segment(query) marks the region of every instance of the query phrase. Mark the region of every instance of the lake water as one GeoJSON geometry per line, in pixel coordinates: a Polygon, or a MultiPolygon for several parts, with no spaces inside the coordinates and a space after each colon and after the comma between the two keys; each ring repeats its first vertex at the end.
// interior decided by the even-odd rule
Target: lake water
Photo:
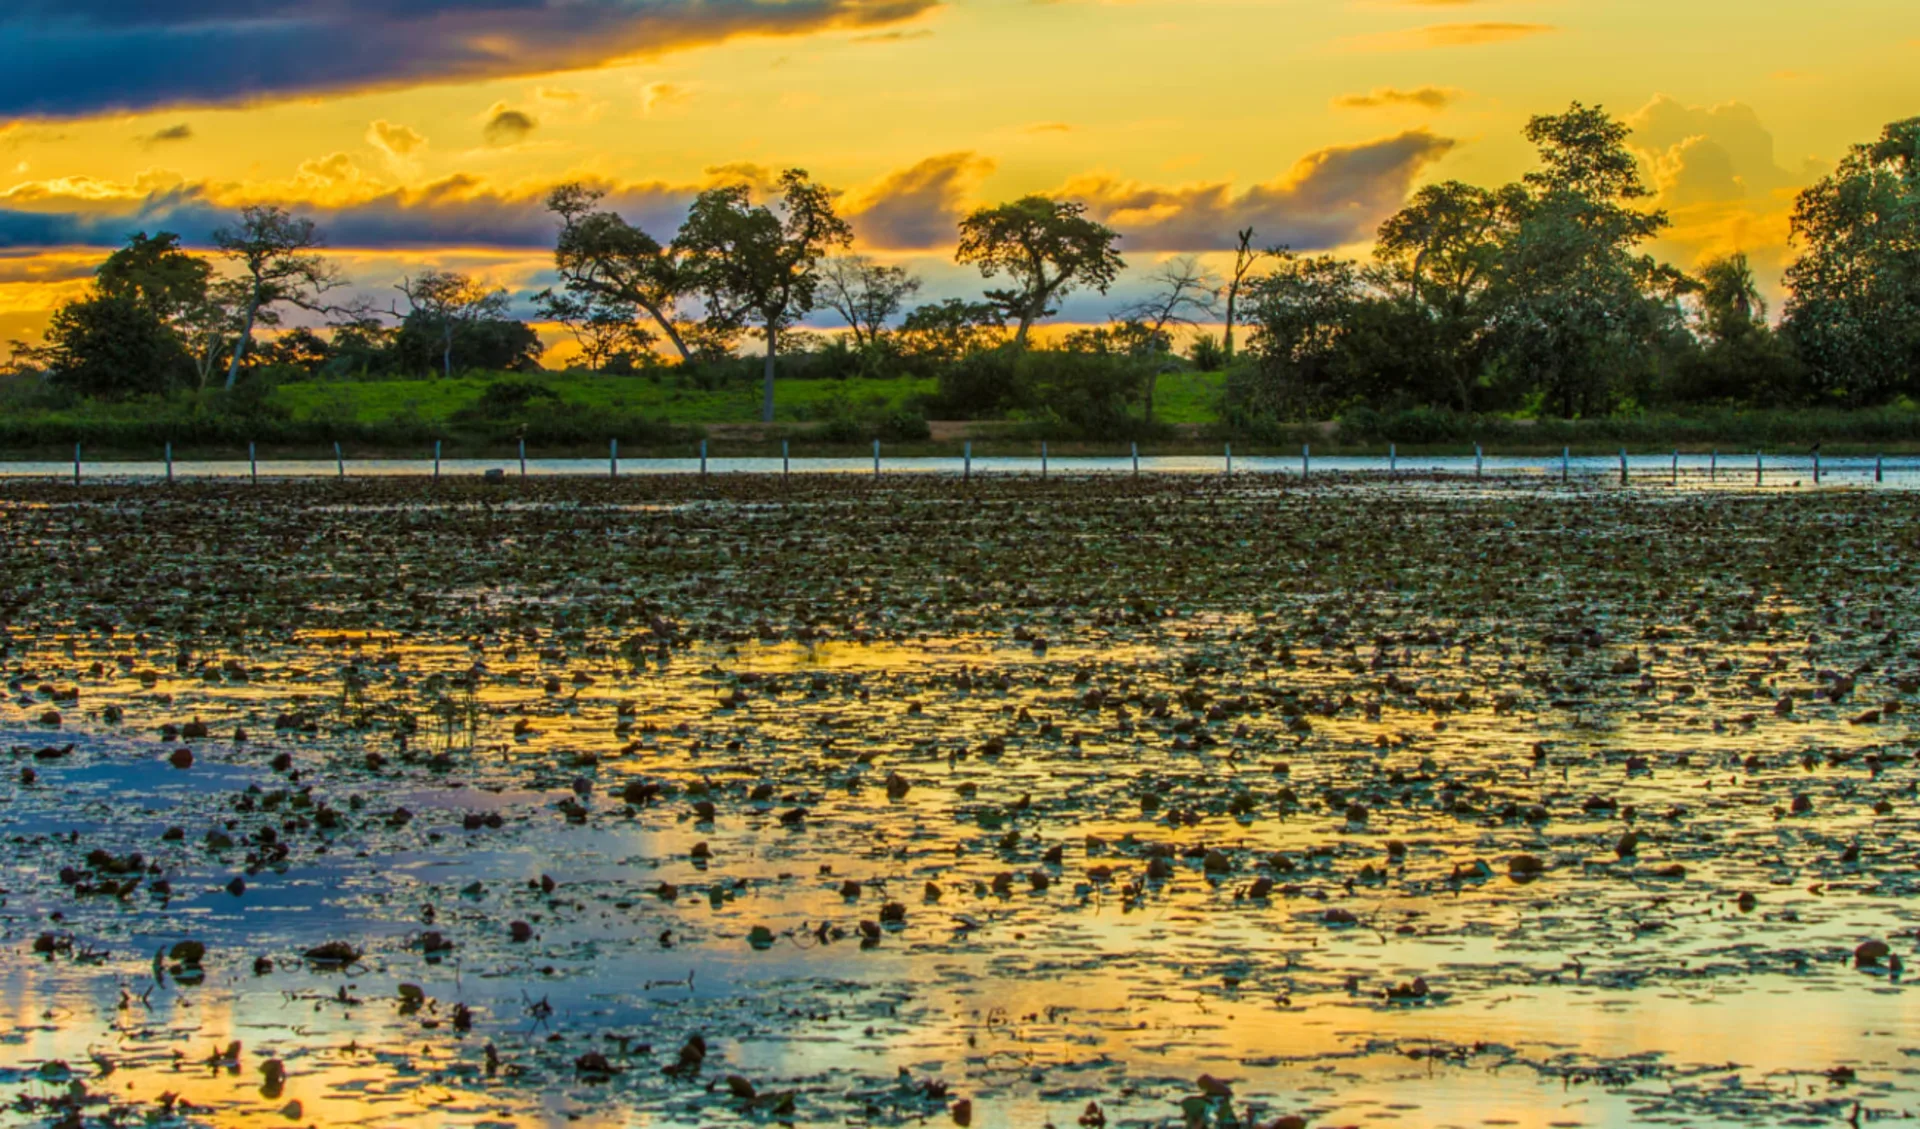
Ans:
{"type": "MultiPolygon", "coordinates": [[[[1231,461],[1232,473],[1251,475],[1417,475],[1605,479],[1619,476],[1621,461],[1618,455],[1573,457],[1564,463],[1556,456],[1409,456],[1392,460],[1377,456],[1312,457],[1305,465],[1299,456],[1236,456],[1231,461]]],[[[1752,486],[1812,485],[1816,469],[1811,455],[1764,455],[1744,454],[1637,455],[1626,458],[1630,481],[1752,486]]],[[[437,472],[434,459],[350,458],[338,463],[331,459],[215,460],[176,460],[171,471],[176,479],[290,478],[428,476],[437,472]]],[[[1052,457],[982,457],[971,460],[972,475],[1096,475],[1225,474],[1229,464],[1224,456],[1118,456],[1052,457]]],[[[513,476],[697,475],[703,471],[700,458],[540,458],[510,459],[447,458],[438,463],[438,474],[448,478],[479,477],[494,469],[513,476]]],[[[710,475],[873,475],[874,458],[803,458],[715,457],[705,461],[710,475]]],[[[1820,459],[1820,485],[1877,484],[1911,489],[1920,483],[1920,457],[1877,458],[1853,456],[1820,459]]],[[[82,480],[121,481],[165,479],[169,469],[163,460],[81,462],[82,480]]],[[[884,457],[877,464],[884,475],[964,475],[968,464],[960,457],[884,457]]],[[[74,466],[71,460],[0,462],[0,478],[73,478],[74,466]]]]}

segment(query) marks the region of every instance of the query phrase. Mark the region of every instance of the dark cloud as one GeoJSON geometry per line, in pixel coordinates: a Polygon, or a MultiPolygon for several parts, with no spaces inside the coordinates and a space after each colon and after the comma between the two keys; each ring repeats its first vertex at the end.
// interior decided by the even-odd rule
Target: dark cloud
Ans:
{"type": "Polygon", "coordinates": [[[930,157],[909,168],[892,173],[848,204],[848,217],[863,245],[880,249],[921,249],[950,246],[956,241],[956,230],[969,190],[994,167],[992,162],[969,151],[930,157]]]}
{"type": "Polygon", "coordinates": [[[1085,201],[1094,215],[1123,233],[1123,250],[1193,252],[1231,250],[1237,229],[1254,226],[1262,243],[1282,243],[1299,250],[1325,250],[1369,239],[1380,221],[1401,206],[1420,171],[1450,151],[1457,142],[1419,129],[1378,141],[1322,150],[1303,158],[1285,178],[1234,194],[1231,184],[1217,183],[1168,188],[1091,177],[1070,183],[1062,193],[1085,201]]]}
{"type": "Polygon", "coordinates": [[[537,123],[530,115],[518,110],[502,108],[495,108],[483,129],[483,137],[488,145],[498,147],[508,146],[523,140],[535,130],[537,123]]]}
{"type": "Polygon", "coordinates": [[[186,123],[180,123],[157,131],[142,138],[144,144],[150,145],[190,140],[194,135],[191,126],[186,123]]]}
{"type": "MultiPolygon", "coordinates": [[[[514,194],[486,191],[471,177],[452,177],[420,189],[388,192],[336,207],[292,206],[296,212],[314,219],[332,247],[365,249],[470,247],[547,249],[554,243],[555,223],[544,207],[544,192],[514,194]]],[[[190,245],[205,247],[214,229],[231,222],[238,206],[220,201],[209,185],[184,185],[105,207],[95,198],[44,195],[0,197],[0,220],[0,249],[72,246],[113,247],[135,231],[173,230],[190,245]]],[[[643,184],[610,187],[604,204],[663,238],[676,229],[697,189],[689,186],[643,184]]]]}
{"type": "Polygon", "coordinates": [[[748,35],[797,35],[835,29],[869,29],[897,23],[937,7],[942,0],[405,0],[10,0],[0,11],[0,117],[70,116],[171,105],[217,104],[339,91],[527,75],[585,67],[748,35]]]}

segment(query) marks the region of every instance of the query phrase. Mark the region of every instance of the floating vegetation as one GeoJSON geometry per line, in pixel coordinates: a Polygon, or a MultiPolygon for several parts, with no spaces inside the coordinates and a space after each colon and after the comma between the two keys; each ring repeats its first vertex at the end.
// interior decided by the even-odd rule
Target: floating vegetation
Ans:
{"type": "Polygon", "coordinates": [[[0,1092],[13,1121],[67,1125],[891,1124],[1274,1127],[1368,1124],[1771,1125],[1909,1116],[1920,1037],[1905,1016],[1920,874],[1912,865],[1920,672],[1920,506],[1901,493],[1644,493],[1542,484],[1347,483],[1330,474],[1310,488],[1270,480],[528,481],[499,486],[391,480],[158,488],[1,486],[0,922],[12,1029],[0,1037],[0,1092]]]}

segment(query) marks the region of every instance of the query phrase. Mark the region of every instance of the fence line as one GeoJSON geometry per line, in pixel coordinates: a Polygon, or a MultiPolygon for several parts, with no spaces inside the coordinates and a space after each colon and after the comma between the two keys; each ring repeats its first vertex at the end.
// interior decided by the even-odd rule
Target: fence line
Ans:
{"type": "MultiPolygon", "coordinates": [[[[1790,461],[1777,457],[1770,468],[1765,451],[1754,451],[1754,486],[1766,486],[1769,468],[1779,476],[1806,470],[1815,486],[1823,485],[1829,473],[1885,484],[1889,470],[1912,475],[1920,471],[1920,455],[1890,461],[1884,454],[1853,456],[1830,469],[1818,447],[1790,461]]],[[[1489,456],[1477,442],[1471,456],[1432,456],[1414,469],[1438,477],[1552,477],[1554,459],[1550,456],[1489,456]],[[1488,468],[1489,457],[1505,464],[1488,468]]],[[[1638,469],[1623,447],[1617,453],[1618,484],[1664,480],[1672,488],[1693,477],[1717,485],[1721,450],[1688,456],[1676,447],[1666,457],[1646,455],[1638,469]],[[1682,467],[1683,459],[1696,461],[1694,466],[1682,467]]],[[[1135,479],[1145,474],[1192,474],[1209,472],[1208,455],[1145,456],[1162,464],[1143,466],[1139,443],[1133,442],[1123,456],[1082,455],[1071,458],[1091,474],[1128,470],[1135,479]]],[[[1031,456],[992,456],[976,469],[972,441],[964,441],[958,457],[913,455],[896,461],[899,469],[930,473],[956,473],[964,481],[995,471],[994,462],[1017,464],[997,469],[1006,474],[1031,473],[1031,456]]],[[[1383,470],[1392,477],[1402,472],[1396,444],[1389,444],[1386,456],[1332,456],[1331,471],[1361,476],[1383,470]]],[[[1247,474],[1289,478],[1283,455],[1243,456],[1239,468],[1247,474]]],[[[627,468],[641,474],[675,473],[694,460],[671,458],[627,459],[627,468]]],[[[158,476],[170,484],[192,472],[177,472],[172,442],[164,443],[158,476]]],[[[1224,443],[1211,465],[1229,482],[1237,469],[1231,443],[1224,443]]],[[[1570,484],[1576,473],[1570,446],[1564,446],[1557,459],[1559,481],[1570,484]]],[[[1311,444],[1301,445],[1297,477],[1304,482],[1315,476],[1311,444]]],[[[617,439],[609,440],[606,476],[618,479],[623,468],[617,439]]],[[[1582,479],[1606,477],[1602,457],[1582,457],[1582,479]]],[[[250,481],[259,482],[260,466],[256,443],[248,442],[245,469],[250,481]]],[[[1047,441],[1038,443],[1038,473],[1044,480],[1055,467],[1047,441]]],[[[702,439],[697,448],[697,473],[704,479],[711,473],[709,441],[702,439]]],[[[785,480],[794,472],[789,440],[780,441],[779,472],[785,480]]],[[[437,481],[443,474],[442,441],[434,441],[430,456],[430,475],[437,481]]],[[[81,485],[85,464],[82,444],[74,444],[71,481],[81,485]]],[[[876,438],[871,447],[871,473],[878,479],[884,472],[882,442],[876,438]]],[[[844,458],[819,457],[819,472],[836,473],[851,469],[844,458]]],[[[341,443],[332,443],[336,478],[350,477],[341,443]]],[[[529,477],[529,458],[524,438],[516,442],[520,477],[529,477]]],[[[365,473],[381,476],[413,472],[391,465],[365,473]]],[[[0,462],[0,478],[32,475],[0,462]]],[[[584,469],[549,471],[553,474],[586,473],[584,460],[566,459],[584,469]]],[[[125,472],[115,477],[155,477],[152,470],[125,472]]],[[[111,477],[116,462],[95,463],[111,477]]],[[[758,456],[736,456],[737,461],[771,462],[758,456]]],[[[381,460],[383,464],[407,464],[413,460],[381,460]]],[[[504,470],[487,480],[504,480],[504,470]]]]}

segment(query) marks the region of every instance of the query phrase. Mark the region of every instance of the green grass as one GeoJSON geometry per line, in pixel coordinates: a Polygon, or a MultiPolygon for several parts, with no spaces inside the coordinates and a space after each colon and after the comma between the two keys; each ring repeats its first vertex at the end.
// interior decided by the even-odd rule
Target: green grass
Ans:
{"type": "MultiPolygon", "coordinates": [[[[441,380],[303,381],[281,384],[269,401],[299,419],[330,419],[366,424],[402,417],[440,424],[478,400],[486,386],[500,379],[524,380],[547,388],[569,404],[691,425],[758,421],[762,391],[759,381],[735,381],[711,389],[674,375],[620,377],[585,374],[539,374],[527,376],[474,375],[441,380]]],[[[897,376],[893,379],[776,380],[776,419],[787,422],[819,420],[841,411],[862,413],[895,409],[915,395],[931,394],[934,381],[897,376]]]]}
{"type": "Polygon", "coordinates": [[[1218,420],[1226,378],[1223,372],[1207,373],[1192,371],[1178,371],[1161,375],[1156,383],[1154,419],[1170,424],[1211,424],[1218,420]]]}

